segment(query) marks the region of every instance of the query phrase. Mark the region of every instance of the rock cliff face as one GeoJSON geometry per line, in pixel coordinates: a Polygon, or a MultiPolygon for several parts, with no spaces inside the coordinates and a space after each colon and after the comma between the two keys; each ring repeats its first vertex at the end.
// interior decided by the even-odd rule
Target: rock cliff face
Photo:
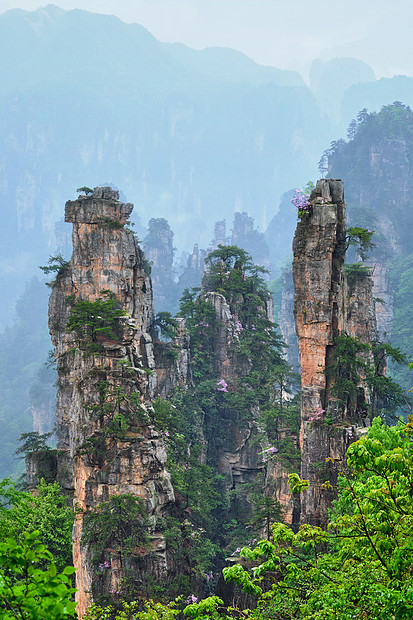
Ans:
{"type": "MultiPolygon", "coordinates": [[[[393,306],[397,299],[399,282],[394,273],[394,263],[411,253],[411,182],[413,170],[410,134],[411,112],[409,108],[397,104],[384,107],[379,113],[366,115],[354,137],[329,156],[329,174],[347,179],[347,203],[351,225],[363,225],[375,231],[375,247],[368,262],[373,268],[374,293],[382,302],[376,304],[377,326],[381,337],[389,339],[393,331],[393,306]]],[[[406,339],[406,333],[400,340],[397,333],[395,340],[392,336],[392,344],[407,352],[409,348],[406,339]]]]}
{"type": "Polygon", "coordinates": [[[259,232],[254,223],[254,218],[250,216],[245,212],[240,213],[236,212],[234,215],[233,226],[231,238],[231,244],[242,248],[250,253],[255,263],[269,269],[270,265],[269,250],[264,234],[259,232]]]}
{"type": "MultiPolygon", "coordinates": [[[[120,203],[118,193],[108,188],[95,188],[93,194],[66,203],[65,220],[73,223],[73,253],[69,266],[59,273],[51,296],[49,310],[49,326],[56,353],[58,377],[57,413],[58,459],[58,479],[63,488],[73,493],[73,503],[79,510],[73,533],[73,544],[79,617],[83,614],[91,599],[103,591],[117,591],[122,574],[122,559],[116,549],[107,548],[104,559],[112,568],[100,577],[93,559],[93,550],[82,543],[82,531],[85,515],[113,496],[128,494],[143,500],[149,518],[151,539],[149,550],[138,553],[131,567],[136,582],[145,569],[159,577],[166,569],[165,544],[162,535],[156,531],[156,518],[164,513],[174,498],[172,486],[165,470],[166,452],[162,438],[149,422],[147,412],[149,400],[157,389],[152,335],[153,311],[151,282],[144,269],[144,257],[133,234],[125,226],[134,205],[120,203]],[[80,302],[103,299],[111,299],[123,316],[117,320],[116,335],[98,330],[91,342],[90,332],[69,331],[67,325],[69,318],[80,302]]],[[[102,318],[91,315],[90,322],[102,318]]]]}
{"type": "Polygon", "coordinates": [[[173,270],[173,260],[174,254],[173,241],[174,235],[167,221],[162,218],[153,218],[149,221],[148,228],[148,233],[143,242],[143,247],[147,261],[151,267],[151,276],[154,298],[154,305],[157,311],[168,311],[173,312],[175,309],[175,291],[176,285],[174,281],[173,270]]]}
{"type": "Polygon", "coordinates": [[[295,331],[294,312],[294,286],[292,274],[292,268],[283,270],[282,279],[282,294],[281,305],[278,317],[279,326],[285,343],[287,347],[285,353],[287,361],[295,372],[299,373],[299,356],[297,336],[295,331]]]}
{"type": "Polygon", "coordinates": [[[204,260],[206,255],[206,251],[199,248],[197,243],[195,244],[192,253],[187,258],[186,266],[179,277],[178,288],[181,292],[186,288],[199,287],[200,285],[205,268],[205,264],[204,260]]]}
{"type": "MultiPolygon", "coordinates": [[[[289,490],[288,475],[286,469],[276,455],[268,463],[263,457],[263,451],[268,445],[268,440],[263,433],[258,420],[260,411],[258,405],[252,407],[249,415],[240,416],[235,410],[227,409],[220,420],[220,437],[218,441],[207,429],[207,434],[210,438],[208,448],[209,452],[214,454],[218,469],[225,481],[227,491],[235,491],[242,494],[245,485],[257,484],[258,478],[262,479],[262,493],[276,499],[282,507],[284,521],[291,523],[296,517],[296,503],[289,490]]],[[[214,307],[218,322],[214,340],[214,366],[218,377],[226,382],[230,390],[236,385],[240,377],[246,376],[252,368],[239,354],[238,348],[239,340],[239,318],[236,308],[246,302],[241,299],[231,307],[222,294],[211,292],[205,294],[214,307]]],[[[273,304],[271,296],[266,302],[263,310],[267,318],[272,321],[273,313],[273,304]]],[[[251,508],[245,498],[245,491],[243,509],[244,513],[251,508]]],[[[280,440],[284,437],[282,430],[280,440]]],[[[292,436],[293,442],[298,439],[292,436]]],[[[263,530],[262,535],[267,535],[263,530]]]]}
{"type": "Polygon", "coordinates": [[[376,311],[376,316],[377,328],[380,338],[384,340],[389,338],[393,330],[394,310],[394,301],[392,289],[389,279],[387,266],[383,260],[375,260],[372,264],[373,296],[378,300],[375,305],[376,311]]]}
{"type": "MultiPolygon", "coordinates": [[[[253,441],[257,434],[255,420],[257,411],[247,420],[241,420],[230,410],[226,410],[226,416],[219,421],[223,431],[219,443],[211,436],[209,448],[209,452],[214,451],[219,471],[225,477],[227,489],[238,489],[247,482],[252,482],[257,473],[263,469],[262,461],[259,456],[260,447],[257,441],[253,441]]],[[[214,338],[214,364],[217,375],[230,386],[234,385],[238,377],[246,374],[248,369],[241,364],[236,352],[236,346],[238,342],[237,316],[232,313],[229,305],[223,295],[209,291],[206,295],[213,305],[218,321],[216,332],[214,338]]]]}
{"type": "Polygon", "coordinates": [[[357,398],[352,403],[343,405],[334,392],[335,377],[328,371],[335,359],[337,336],[348,335],[364,343],[374,341],[377,337],[371,279],[364,275],[357,275],[351,285],[347,284],[343,268],[346,246],[345,202],[342,181],[333,179],[320,180],[310,198],[311,206],[298,223],[293,245],[293,273],[295,289],[294,311],[299,348],[302,388],[300,445],[301,445],[302,477],[310,481],[310,489],[303,494],[301,502],[301,521],[324,525],[328,508],[334,495],[335,463],[343,462],[352,434],[351,425],[357,422],[357,398]]]}

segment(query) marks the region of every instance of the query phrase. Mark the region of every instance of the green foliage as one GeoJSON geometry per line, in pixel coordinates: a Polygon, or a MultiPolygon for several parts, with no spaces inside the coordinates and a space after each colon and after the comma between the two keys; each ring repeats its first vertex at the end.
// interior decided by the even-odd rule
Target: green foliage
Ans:
{"type": "Polygon", "coordinates": [[[349,286],[352,287],[354,283],[360,276],[366,277],[371,277],[372,273],[372,268],[361,263],[350,263],[344,265],[344,269],[349,286]]]}
{"type": "Polygon", "coordinates": [[[251,294],[256,295],[261,295],[261,303],[263,298],[268,298],[269,294],[265,283],[260,274],[268,273],[266,269],[253,264],[251,257],[246,251],[236,246],[224,246],[220,244],[217,249],[209,253],[205,260],[207,267],[207,271],[204,277],[203,286],[205,290],[217,292],[223,294],[228,302],[236,302],[239,296],[251,294]]]}
{"type": "Polygon", "coordinates": [[[362,261],[366,260],[368,252],[372,250],[376,246],[371,240],[373,236],[375,231],[360,227],[360,226],[347,228],[346,235],[346,251],[351,246],[356,247],[358,253],[362,261]]]}
{"type": "Polygon", "coordinates": [[[292,493],[300,493],[307,489],[310,486],[308,481],[303,479],[300,479],[299,475],[296,473],[291,473],[288,477],[292,493]]]}
{"type": "Polygon", "coordinates": [[[118,340],[120,336],[120,324],[119,319],[125,315],[116,296],[111,292],[103,289],[100,293],[101,296],[94,301],[84,300],[79,300],[73,304],[67,325],[68,332],[75,332],[78,339],[79,344],[83,344],[89,353],[98,353],[101,349],[101,340],[118,340]]]}
{"type": "Polygon", "coordinates": [[[102,216],[104,217],[99,217],[97,221],[102,226],[106,227],[110,230],[119,230],[123,229],[125,225],[117,220],[113,220],[106,216],[102,216]]]}
{"type": "Polygon", "coordinates": [[[326,372],[327,376],[331,378],[333,382],[333,394],[337,397],[341,407],[347,409],[350,414],[356,412],[358,403],[363,409],[364,395],[361,388],[362,378],[366,374],[368,367],[367,357],[369,350],[369,345],[345,334],[341,334],[334,341],[333,359],[327,367],[326,372]],[[361,403],[358,402],[361,394],[361,403]]]}
{"type": "Polygon", "coordinates": [[[376,415],[376,409],[383,418],[394,419],[393,414],[397,408],[402,407],[410,409],[409,399],[399,384],[390,376],[386,375],[387,364],[389,361],[392,365],[407,366],[407,358],[398,348],[393,346],[387,342],[370,343],[370,348],[373,355],[373,360],[368,370],[367,377],[367,383],[371,391],[371,403],[370,418],[373,419],[376,415]]]}
{"type": "MultiPolygon", "coordinates": [[[[167,468],[170,473],[179,508],[180,519],[167,518],[165,536],[168,548],[172,550],[176,561],[181,559],[184,564],[189,565],[197,575],[209,572],[214,566],[214,561],[220,549],[217,539],[217,534],[219,530],[219,523],[217,519],[217,511],[222,503],[222,491],[219,477],[211,466],[203,462],[203,447],[193,426],[190,432],[190,420],[184,420],[189,401],[185,399],[184,410],[179,411],[183,418],[173,420],[176,431],[171,426],[169,431],[165,431],[168,448],[167,468]]],[[[178,404],[175,412],[180,409],[178,404]]]]}
{"type": "MultiPolygon", "coordinates": [[[[409,106],[396,101],[391,105],[386,105],[378,113],[368,113],[366,109],[362,110],[353,124],[350,140],[334,146],[328,151],[329,177],[345,179],[347,208],[351,221],[369,229],[376,229],[375,242],[377,247],[372,251],[372,263],[385,264],[388,270],[389,285],[394,305],[394,319],[391,332],[387,336],[393,345],[409,356],[413,348],[413,323],[411,319],[411,309],[413,302],[413,259],[411,241],[411,232],[413,224],[412,197],[413,183],[411,174],[413,158],[413,113],[409,106]],[[372,152],[378,154],[377,159],[371,157],[372,152]],[[391,218],[391,228],[385,224],[391,218]]],[[[407,391],[411,384],[407,369],[390,363],[389,370],[395,380],[407,391]]]]}
{"type": "Polygon", "coordinates": [[[54,256],[49,256],[48,265],[44,266],[38,266],[45,274],[56,273],[60,275],[69,267],[70,261],[65,260],[60,253],[54,256]]]}
{"type": "MultiPolygon", "coordinates": [[[[96,385],[96,400],[85,405],[92,421],[95,422],[93,434],[88,437],[78,448],[78,454],[88,454],[91,463],[102,467],[105,460],[110,460],[111,451],[116,445],[117,441],[126,437],[127,432],[149,422],[149,416],[141,401],[141,396],[140,392],[127,393],[122,387],[111,384],[107,379],[104,371],[94,371],[98,381],[96,385]]],[[[121,364],[124,373],[128,373],[128,365],[121,364]]]]}
{"type": "Polygon", "coordinates": [[[75,618],[75,604],[71,599],[75,590],[71,587],[71,576],[75,569],[71,567],[64,568],[59,574],[55,565],[51,563],[52,557],[44,545],[38,541],[38,532],[27,533],[23,532],[20,538],[20,545],[14,538],[8,538],[0,544],[0,606],[2,610],[2,616],[4,620],[18,619],[25,620],[61,620],[75,618]],[[39,563],[49,565],[46,569],[38,568],[39,563]]]}
{"type": "Polygon", "coordinates": [[[93,420],[97,422],[100,429],[105,438],[118,439],[125,437],[126,432],[133,426],[146,419],[141,406],[141,396],[139,392],[133,392],[129,395],[120,387],[111,387],[107,380],[102,379],[97,386],[98,396],[98,403],[88,405],[88,409],[93,420]]]}
{"type": "MultiPolygon", "coordinates": [[[[324,154],[329,164],[329,174],[334,178],[339,172],[343,178],[351,179],[352,192],[358,193],[361,183],[365,183],[370,176],[370,151],[372,144],[377,144],[377,140],[403,140],[406,145],[408,158],[411,162],[413,151],[412,144],[413,130],[413,114],[410,108],[397,101],[390,105],[383,106],[379,113],[368,113],[366,109],[362,110],[358,115],[351,138],[348,142],[341,140],[332,143],[330,148],[324,154]]],[[[392,189],[387,177],[392,172],[389,166],[386,175],[385,171],[379,182],[373,176],[372,192],[373,196],[384,191],[383,199],[388,205],[392,189]],[[386,192],[386,184],[390,185],[386,192]]],[[[349,204],[353,202],[351,192],[349,204]]]]}
{"type": "Polygon", "coordinates": [[[282,514],[282,508],[279,502],[272,496],[263,494],[261,489],[256,492],[252,498],[252,515],[248,524],[254,532],[256,531],[265,530],[267,538],[270,538],[271,534],[271,527],[274,522],[281,520],[282,514]]]}
{"type": "Polygon", "coordinates": [[[156,313],[154,324],[154,327],[158,329],[160,333],[161,337],[170,339],[176,337],[177,333],[178,322],[169,312],[163,311],[156,313]]]}
{"type": "Polygon", "coordinates": [[[50,431],[49,433],[41,434],[35,431],[31,431],[33,432],[22,433],[19,438],[19,443],[22,443],[16,451],[16,454],[22,454],[25,456],[30,453],[42,451],[47,452],[51,450],[51,449],[46,443],[48,439],[54,435],[54,431],[50,431]]]}
{"type": "Polygon", "coordinates": [[[145,258],[143,258],[143,269],[146,275],[149,277],[151,274],[153,262],[145,258]]]}
{"type": "Polygon", "coordinates": [[[403,425],[386,429],[377,418],[368,435],[351,445],[347,454],[351,475],[342,475],[339,499],[332,514],[328,532],[309,525],[302,525],[297,533],[281,523],[273,525],[273,544],[267,540],[260,541],[254,548],[244,548],[241,552],[245,565],[235,565],[224,569],[225,580],[234,580],[246,591],[258,597],[258,607],[247,618],[279,620],[290,618],[297,620],[346,620],[360,618],[409,620],[413,612],[413,591],[411,587],[413,564],[412,544],[413,506],[411,499],[413,455],[410,442],[411,429],[403,425]]]}
{"type": "Polygon", "coordinates": [[[148,528],[148,514],[142,499],[131,494],[114,495],[108,500],[99,504],[96,509],[86,512],[83,519],[82,542],[92,550],[92,559],[95,565],[107,560],[106,555],[108,548],[112,549],[123,559],[136,553],[141,549],[146,549],[149,543],[148,528]]]}
{"type": "Polygon", "coordinates": [[[86,186],[82,186],[76,190],[78,193],[82,193],[86,195],[94,194],[93,193],[94,190],[86,186]]]}
{"type": "Polygon", "coordinates": [[[196,308],[195,301],[200,291],[200,287],[196,287],[188,289],[184,289],[180,301],[180,310],[179,315],[183,317],[188,321],[192,321],[194,318],[195,310],[196,308]]]}
{"type": "Polygon", "coordinates": [[[331,361],[326,369],[326,374],[332,381],[332,392],[338,399],[338,411],[334,414],[335,418],[344,407],[349,414],[364,418],[368,414],[371,420],[376,414],[378,408],[382,410],[380,414],[390,416],[396,407],[404,403],[406,399],[402,389],[393,379],[385,374],[387,359],[391,359],[394,363],[406,364],[406,358],[399,350],[388,343],[363,343],[346,334],[342,334],[334,340],[334,347],[331,361]],[[370,404],[366,402],[362,385],[370,389],[370,404]]]}
{"type": "Polygon", "coordinates": [[[172,620],[178,616],[180,612],[176,607],[176,602],[171,602],[167,605],[151,600],[139,600],[131,602],[122,602],[122,609],[118,611],[112,606],[108,606],[103,608],[94,604],[89,608],[84,616],[84,620],[172,620]]]}
{"type": "Polygon", "coordinates": [[[70,265],[70,261],[65,260],[60,253],[55,256],[49,256],[48,265],[44,266],[39,266],[39,269],[43,271],[45,274],[56,273],[56,280],[45,283],[52,288],[58,279],[63,275],[70,265]]]}
{"type": "Polygon", "coordinates": [[[218,596],[211,596],[207,598],[189,605],[183,611],[184,615],[195,620],[199,620],[203,619],[208,620],[230,620],[230,618],[234,616],[228,616],[225,612],[224,603],[218,596]]]}
{"type": "Polygon", "coordinates": [[[300,407],[298,391],[299,376],[294,373],[285,359],[280,359],[272,368],[268,376],[268,382],[266,386],[266,403],[261,405],[259,419],[260,424],[264,425],[268,438],[270,442],[277,442],[277,447],[281,450],[280,437],[280,429],[288,429],[293,432],[298,432],[300,424],[300,407]],[[295,396],[291,397],[292,392],[295,396]]]}
{"type": "MultiPolygon", "coordinates": [[[[203,293],[199,289],[185,290],[181,300],[180,316],[184,317],[190,338],[193,385],[185,389],[177,389],[167,404],[164,400],[155,402],[152,419],[168,443],[168,467],[176,494],[179,511],[176,521],[168,518],[164,532],[168,547],[180,561],[190,565],[195,574],[207,573],[242,540],[253,537],[253,531],[266,527],[281,515],[278,504],[268,496],[263,499],[264,485],[257,481],[244,487],[248,500],[235,490],[227,492],[228,484],[217,469],[217,460],[221,446],[231,441],[233,428],[252,416],[252,411],[261,411],[256,442],[268,443],[267,434],[271,434],[271,443],[279,442],[278,425],[293,424],[295,430],[298,411],[297,402],[287,404],[285,396],[292,381],[290,369],[281,356],[282,342],[273,323],[267,316],[267,304],[271,296],[261,275],[265,270],[253,264],[249,254],[236,246],[220,246],[206,258],[208,268],[203,281],[203,293]],[[230,386],[219,374],[217,360],[217,338],[222,328],[215,308],[217,293],[224,297],[232,315],[229,328],[233,330],[231,354],[236,368],[230,386]]],[[[264,451],[261,457],[265,463],[270,453],[264,451]]],[[[278,452],[274,446],[271,458],[278,452]]]]}
{"type": "MultiPolygon", "coordinates": [[[[281,352],[283,344],[279,335],[275,330],[272,320],[267,317],[266,308],[270,295],[265,282],[261,276],[267,270],[252,263],[250,255],[236,246],[225,246],[219,245],[217,249],[210,253],[205,260],[208,267],[203,283],[204,289],[220,293],[224,296],[230,307],[238,333],[239,343],[239,355],[251,366],[248,375],[242,383],[247,393],[251,391],[252,385],[263,385],[267,379],[271,366],[281,361],[281,352]]],[[[201,328],[205,326],[205,320],[202,316],[201,328]]],[[[209,300],[207,292],[204,297],[205,303],[209,300]]]]}
{"type": "MultiPolygon", "coordinates": [[[[139,600],[129,603],[123,601],[121,610],[116,611],[113,606],[108,606],[104,608],[94,605],[89,608],[84,616],[84,620],[172,620],[177,617],[186,617],[196,620],[230,620],[239,615],[239,611],[230,609],[226,610],[222,600],[216,596],[212,596],[197,602],[191,603],[184,607],[182,616],[182,603],[178,606],[179,601],[171,602],[167,605],[151,600],[139,600]],[[236,611],[236,616],[228,615],[227,612],[236,611]]],[[[247,617],[242,611],[242,617],[247,617]]]]}
{"type": "Polygon", "coordinates": [[[58,570],[62,571],[66,565],[72,564],[72,529],[74,518],[73,510],[67,506],[67,501],[57,483],[48,485],[43,479],[33,493],[34,494],[18,491],[10,480],[6,479],[0,483],[0,538],[9,538],[20,539],[23,533],[38,530],[38,537],[52,555],[58,570]]]}

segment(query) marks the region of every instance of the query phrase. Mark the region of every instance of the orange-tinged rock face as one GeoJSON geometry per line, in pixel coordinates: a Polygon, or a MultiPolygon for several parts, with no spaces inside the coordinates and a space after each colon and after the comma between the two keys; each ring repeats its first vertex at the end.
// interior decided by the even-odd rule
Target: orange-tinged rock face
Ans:
{"type": "Polygon", "coordinates": [[[356,412],[343,409],[334,396],[334,377],[327,371],[334,357],[335,339],[341,334],[347,334],[363,342],[370,342],[376,339],[375,315],[371,280],[365,276],[358,278],[349,289],[343,270],[346,245],[345,210],[343,183],[338,180],[324,179],[319,181],[310,198],[312,206],[298,224],[293,244],[293,276],[295,289],[294,308],[296,331],[298,337],[302,387],[300,444],[302,468],[301,475],[311,483],[310,489],[303,494],[301,502],[301,521],[322,525],[326,523],[328,509],[334,496],[326,482],[330,482],[334,490],[338,466],[344,459],[351,435],[346,430],[356,412]]]}
{"type": "MultiPolygon", "coordinates": [[[[57,428],[59,457],[58,478],[62,486],[73,493],[73,503],[82,511],[91,510],[114,495],[127,493],[143,499],[151,518],[159,514],[174,500],[172,485],[165,470],[166,453],[162,438],[145,420],[145,405],[154,394],[156,379],[151,328],[153,320],[153,310],[151,282],[144,269],[144,257],[135,237],[124,226],[132,210],[132,205],[118,202],[118,194],[109,188],[95,188],[93,195],[66,204],[66,221],[73,222],[73,254],[68,269],[58,275],[51,297],[49,311],[49,326],[56,352],[58,371],[57,428]],[[94,301],[102,296],[101,290],[108,290],[116,296],[124,315],[119,321],[119,330],[116,338],[100,333],[96,338],[97,351],[91,355],[79,334],[67,331],[67,322],[74,304],[81,300],[94,301]],[[132,420],[124,435],[109,430],[115,411],[132,420]],[[90,441],[100,441],[99,454],[92,450],[90,441]],[[121,392],[122,398],[115,396],[121,392]]],[[[78,513],[73,534],[73,549],[79,618],[83,615],[94,594],[99,592],[99,577],[91,559],[91,551],[82,544],[83,513],[78,513]]],[[[166,568],[165,545],[159,544],[150,562],[152,572],[159,576],[166,568]]],[[[117,561],[116,552],[107,550],[107,560],[115,566],[117,561]]],[[[121,579],[121,571],[113,571],[110,579],[115,581],[121,579]]],[[[115,592],[120,584],[110,582],[115,592]]]]}

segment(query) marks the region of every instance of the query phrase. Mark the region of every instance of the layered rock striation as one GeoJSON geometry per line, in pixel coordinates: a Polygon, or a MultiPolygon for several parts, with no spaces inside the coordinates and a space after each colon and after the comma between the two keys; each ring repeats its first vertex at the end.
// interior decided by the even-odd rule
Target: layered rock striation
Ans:
{"type": "Polygon", "coordinates": [[[91,545],[82,540],[83,520],[104,502],[123,495],[141,499],[147,516],[150,539],[147,545],[132,552],[130,569],[136,582],[145,570],[160,577],[166,570],[165,542],[156,527],[157,518],[165,513],[175,496],[165,467],[166,449],[161,436],[150,423],[149,406],[157,385],[152,332],[153,318],[152,288],[144,256],[133,233],[125,226],[134,205],[119,202],[118,192],[105,188],[95,188],[92,194],[66,203],[65,220],[73,223],[73,254],[68,266],[59,272],[51,296],[49,310],[49,327],[56,354],[58,374],[57,415],[58,479],[63,488],[72,493],[77,515],[73,535],[73,546],[79,618],[91,600],[103,592],[120,591],[120,582],[124,575],[123,557],[115,545],[110,544],[100,559],[105,571],[98,570],[99,559],[91,545]]]}
{"type": "MultiPolygon", "coordinates": [[[[293,275],[295,288],[294,313],[299,346],[302,391],[300,444],[301,450],[301,476],[310,482],[310,488],[303,494],[301,502],[301,521],[321,525],[325,524],[328,510],[335,493],[337,469],[344,464],[346,450],[353,436],[354,426],[366,416],[363,405],[370,398],[362,376],[354,380],[361,385],[355,385],[353,397],[337,394],[338,375],[348,372],[343,366],[344,355],[339,348],[339,336],[350,337],[347,343],[366,344],[377,340],[376,322],[371,280],[367,273],[356,274],[349,283],[343,270],[346,248],[346,208],[342,181],[333,179],[322,179],[310,196],[311,204],[307,212],[303,213],[297,227],[293,243],[293,275]]],[[[368,363],[371,352],[366,348],[360,355],[368,363]]]]}

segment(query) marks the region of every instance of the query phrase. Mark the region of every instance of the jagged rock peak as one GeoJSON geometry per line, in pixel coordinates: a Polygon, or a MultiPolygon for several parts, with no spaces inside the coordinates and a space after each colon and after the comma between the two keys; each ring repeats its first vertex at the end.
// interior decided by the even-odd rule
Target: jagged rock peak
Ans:
{"type": "Polygon", "coordinates": [[[317,181],[316,187],[312,192],[310,198],[311,202],[315,202],[317,204],[340,204],[344,203],[344,185],[341,179],[322,179],[317,181]]]}
{"type": "Polygon", "coordinates": [[[301,521],[322,525],[326,523],[328,510],[334,497],[337,474],[335,463],[344,463],[346,451],[353,435],[347,431],[351,425],[360,422],[360,412],[368,401],[369,395],[365,385],[357,384],[356,388],[360,390],[360,404],[358,393],[351,399],[338,393],[335,387],[336,380],[331,371],[333,362],[342,363],[337,358],[337,339],[341,336],[352,338],[356,342],[364,343],[375,342],[377,338],[374,302],[372,295],[372,282],[367,273],[359,274],[352,283],[347,282],[343,267],[346,250],[346,233],[344,191],[343,182],[338,179],[320,179],[311,194],[309,208],[301,212],[293,243],[294,310],[296,332],[298,337],[302,387],[301,400],[301,429],[300,434],[302,477],[310,481],[310,487],[302,497],[301,510],[301,521]],[[332,484],[324,486],[326,471],[329,467],[328,478],[332,484]],[[334,464],[330,467],[325,463],[327,459],[334,464]]]}
{"type": "MultiPolygon", "coordinates": [[[[58,376],[58,388],[56,417],[58,458],[57,477],[62,487],[73,496],[73,501],[83,512],[77,514],[73,535],[73,553],[76,576],[78,614],[81,619],[92,599],[111,589],[117,590],[124,575],[118,553],[110,547],[105,552],[105,561],[111,564],[110,576],[102,576],[99,572],[92,552],[82,539],[84,515],[99,512],[99,505],[111,498],[126,494],[143,502],[150,523],[151,549],[133,568],[136,579],[141,579],[139,570],[144,570],[159,578],[167,571],[167,561],[164,537],[156,531],[157,518],[165,513],[174,500],[174,493],[166,469],[166,450],[162,437],[152,424],[148,415],[157,382],[154,353],[153,332],[154,316],[151,281],[148,273],[147,262],[135,236],[125,225],[134,205],[119,202],[119,192],[106,187],[98,187],[75,200],[66,202],[66,221],[73,223],[73,254],[69,263],[56,277],[49,305],[49,327],[56,353],[58,376]],[[92,331],[90,323],[71,330],[67,323],[80,304],[102,302],[102,297],[113,301],[120,313],[113,315],[109,322],[115,329],[92,331]],[[116,414],[123,417],[123,430],[117,421],[116,414]]],[[[92,321],[105,321],[99,314],[93,316],[92,321]]]]}
{"type": "Polygon", "coordinates": [[[133,209],[133,204],[119,202],[119,192],[109,187],[95,187],[92,194],[80,194],[77,200],[67,202],[65,208],[65,222],[77,223],[100,224],[102,220],[118,222],[125,225],[133,209]]]}

